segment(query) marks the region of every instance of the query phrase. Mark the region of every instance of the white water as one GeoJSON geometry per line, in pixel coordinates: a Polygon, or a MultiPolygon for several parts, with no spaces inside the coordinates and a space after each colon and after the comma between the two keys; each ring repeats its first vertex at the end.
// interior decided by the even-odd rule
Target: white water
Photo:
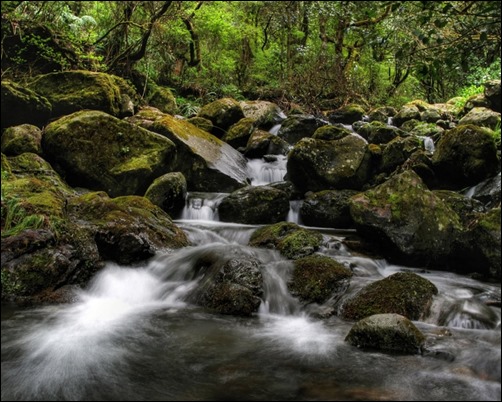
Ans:
{"type": "MultiPolygon", "coordinates": [[[[181,220],[176,223],[186,231],[194,245],[168,254],[160,254],[143,266],[134,268],[110,264],[96,276],[87,289],[80,292],[74,304],[28,309],[2,316],[2,400],[283,400],[334,400],[361,400],[361,390],[368,392],[363,399],[410,400],[500,400],[500,308],[488,307],[482,301],[488,298],[500,299],[500,286],[485,284],[447,272],[425,272],[408,268],[433,281],[440,292],[434,303],[431,317],[425,322],[415,323],[429,338],[431,356],[400,356],[359,350],[343,342],[352,324],[334,316],[323,321],[308,315],[309,309],[290,294],[287,285],[293,269],[293,261],[285,260],[275,251],[248,247],[249,236],[259,226],[227,224],[205,221],[181,220]],[[244,318],[218,315],[191,304],[189,296],[205,278],[198,273],[198,261],[208,254],[224,259],[245,255],[261,260],[264,289],[261,307],[254,317],[244,318]],[[446,331],[452,334],[443,338],[436,335],[446,331]]],[[[338,246],[345,232],[326,231],[326,254],[351,267],[354,273],[347,297],[365,285],[405,268],[367,257],[351,255],[346,248],[338,246]]]]}
{"type": "Polygon", "coordinates": [[[252,185],[257,186],[283,181],[287,171],[286,167],[287,157],[283,155],[270,156],[270,160],[260,159],[250,159],[248,162],[248,176],[250,177],[252,185]]]}

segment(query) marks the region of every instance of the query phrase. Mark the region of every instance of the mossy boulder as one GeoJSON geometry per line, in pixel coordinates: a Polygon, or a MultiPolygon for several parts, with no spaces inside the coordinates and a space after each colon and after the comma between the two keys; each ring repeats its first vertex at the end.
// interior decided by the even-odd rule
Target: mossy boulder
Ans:
{"type": "Polygon", "coordinates": [[[485,107],[475,107],[466,114],[466,115],[462,117],[458,123],[458,125],[469,125],[469,124],[481,127],[486,127],[494,130],[498,127],[500,127],[501,121],[501,114],[485,107]]]}
{"type": "Polygon", "coordinates": [[[223,135],[221,139],[236,149],[240,147],[245,147],[250,137],[255,129],[255,121],[251,118],[243,118],[229,128],[228,132],[223,135]]]}
{"type": "Polygon", "coordinates": [[[194,269],[201,278],[197,286],[188,297],[189,301],[196,304],[216,311],[221,314],[241,316],[249,316],[258,311],[263,293],[263,280],[260,261],[250,253],[240,249],[234,249],[232,253],[223,253],[216,249],[203,249],[197,257],[194,269]]]}
{"type": "Polygon", "coordinates": [[[386,144],[382,151],[382,154],[379,166],[379,172],[391,173],[399,166],[406,162],[412,154],[421,148],[421,143],[419,139],[414,136],[404,138],[398,137],[386,144]]]}
{"type": "Polygon", "coordinates": [[[374,282],[366,286],[355,295],[344,303],[341,311],[341,315],[344,319],[357,320],[376,314],[394,313],[404,316],[411,320],[422,320],[426,318],[430,311],[434,296],[439,292],[434,284],[425,278],[417,274],[410,272],[398,272],[383,279],[374,282]]]}
{"type": "Polygon", "coordinates": [[[2,300],[12,299],[32,301],[35,296],[46,289],[53,290],[67,283],[80,283],[87,280],[102,266],[96,246],[91,236],[67,218],[67,200],[76,195],[75,191],[68,187],[50,165],[38,155],[30,153],[24,153],[18,156],[8,158],[2,155],[2,300]]]}
{"type": "Polygon", "coordinates": [[[42,131],[36,126],[28,124],[22,124],[22,125],[10,127],[3,132],[1,140],[1,149],[4,154],[11,156],[19,155],[25,152],[34,153],[40,155],[42,154],[41,139],[42,141],[42,131]]]}
{"type": "Polygon", "coordinates": [[[196,116],[194,117],[188,118],[187,121],[188,122],[194,125],[200,129],[209,133],[213,130],[213,126],[212,122],[208,119],[202,117],[198,117],[196,116]]]}
{"type": "Polygon", "coordinates": [[[124,120],[128,122],[141,127],[145,129],[149,130],[155,121],[160,120],[167,115],[159,110],[159,109],[152,106],[142,106],[137,113],[132,116],[126,117],[124,120]]]}
{"type": "Polygon", "coordinates": [[[161,112],[173,115],[177,112],[177,106],[176,99],[169,88],[158,86],[156,86],[154,90],[150,92],[147,100],[150,105],[160,110],[161,112]]]}
{"type": "Polygon", "coordinates": [[[42,146],[47,158],[72,186],[105,191],[112,197],[123,195],[142,195],[155,178],[172,170],[176,155],[176,148],[173,142],[163,136],[141,128],[100,111],[80,111],[56,120],[47,126],[43,137],[42,146]]]}
{"type": "Polygon", "coordinates": [[[349,284],[349,279],[352,275],[352,272],[342,264],[327,256],[314,254],[309,256],[298,259],[294,262],[294,268],[291,279],[288,283],[288,287],[292,295],[298,297],[302,301],[308,303],[316,303],[321,304],[325,302],[330,298],[340,296],[345,291],[349,284]]]}
{"type": "Polygon", "coordinates": [[[360,105],[354,104],[348,104],[350,105],[343,106],[335,110],[328,113],[328,118],[332,123],[351,124],[357,121],[362,120],[365,113],[365,111],[360,105]]]}
{"type": "Polygon", "coordinates": [[[189,191],[216,192],[231,192],[248,184],[247,169],[247,160],[234,148],[213,135],[200,129],[189,122],[166,115],[163,119],[156,121],[151,129],[168,138],[176,144],[177,150],[177,162],[173,170],[182,172],[186,179],[189,191]]]}
{"type": "Polygon", "coordinates": [[[501,80],[492,80],[484,83],[484,94],[485,98],[489,101],[491,109],[496,112],[501,113],[501,80]]]}
{"type": "Polygon", "coordinates": [[[330,189],[352,189],[359,190],[369,180],[371,172],[371,155],[368,149],[368,142],[357,135],[349,135],[338,140],[328,141],[305,138],[299,141],[289,153],[287,165],[287,178],[291,181],[302,191],[320,191],[330,189]]]}
{"type": "Polygon", "coordinates": [[[328,124],[328,122],[316,117],[312,115],[300,114],[295,114],[287,117],[283,122],[277,134],[278,137],[284,140],[289,144],[294,145],[303,138],[312,137],[316,130],[321,127],[328,124]]]}
{"type": "Polygon", "coordinates": [[[319,249],[323,243],[323,237],[320,233],[302,228],[294,223],[280,222],[275,224],[264,226],[256,230],[250,237],[249,246],[256,247],[274,249],[278,250],[286,258],[294,260],[311,255],[319,249]]]}
{"type": "Polygon", "coordinates": [[[338,140],[348,135],[352,135],[352,131],[341,124],[335,124],[333,125],[325,125],[320,127],[316,130],[312,136],[312,138],[316,139],[325,140],[338,140]]]}
{"type": "Polygon", "coordinates": [[[265,130],[269,130],[274,126],[282,122],[286,117],[277,104],[268,101],[258,100],[253,101],[244,101],[240,102],[241,107],[246,118],[249,118],[253,120],[256,127],[265,130]]]}
{"type": "Polygon", "coordinates": [[[427,188],[419,176],[413,170],[407,170],[395,175],[381,185],[354,196],[350,199],[350,212],[358,232],[362,237],[379,244],[383,255],[390,259],[404,264],[427,265],[439,266],[447,261],[451,257],[453,242],[462,229],[459,217],[453,210],[431,191],[427,188]]]}
{"type": "Polygon", "coordinates": [[[358,192],[354,190],[324,190],[324,191],[313,193],[308,193],[300,209],[299,215],[303,223],[309,226],[333,228],[348,228],[353,227],[353,222],[350,214],[349,203],[349,199],[358,192]]]}
{"type": "Polygon", "coordinates": [[[386,124],[379,121],[373,121],[369,123],[361,126],[357,131],[363,138],[367,139],[368,142],[374,144],[385,144],[398,137],[407,135],[404,131],[392,126],[386,124]]]}
{"type": "Polygon", "coordinates": [[[414,104],[410,103],[402,106],[402,107],[398,112],[392,119],[393,124],[399,128],[404,122],[414,119],[419,121],[421,117],[419,108],[414,104]]]}
{"type": "Polygon", "coordinates": [[[211,133],[219,138],[223,136],[233,124],[237,123],[240,120],[245,117],[244,113],[240,104],[238,101],[232,98],[222,98],[205,105],[201,108],[197,114],[198,117],[206,118],[212,122],[213,126],[211,133]]]}
{"type": "Polygon", "coordinates": [[[80,111],[84,109],[99,110],[117,117],[122,117],[134,114],[134,110],[131,110],[131,102],[135,105],[139,105],[139,98],[135,90],[123,78],[109,74],[82,70],[57,72],[36,76],[29,84],[29,88],[48,99],[52,107],[52,117],[58,117],[80,111]]]}
{"type": "Polygon", "coordinates": [[[426,338],[410,320],[398,314],[376,314],[359,321],[352,327],[345,339],[346,342],[358,348],[378,350],[394,353],[413,354],[420,354],[426,338]]]}
{"type": "Polygon", "coordinates": [[[1,87],[1,128],[2,130],[8,127],[26,124],[31,124],[41,128],[46,124],[51,117],[52,113],[52,107],[49,101],[45,97],[30,89],[24,86],[14,82],[6,80],[2,80],[1,87]]]}
{"type": "Polygon", "coordinates": [[[291,145],[281,138],[269,132],[260,129],[256,129],[250,137],[243,152],[246,157],[251,158],[261,158],[267,155],[286,155],[291,147],[291,145]]]}
{"type": "Polygon", "coordinates": [[[78,220],[93,233],[101,257],[105,260],[109,260],[124,264],[129,264],[145,260],[153,256],[160,250],[180,248],[189,245],[188,240],[184,232],[173,223],[169,215],[145,198],[138,196],[126,196],[111,198],[104,192],[92,192],[75,197],[68,201],[67,212],[73,219],[78,220]]]}
{"type": "Polygon", "coordinates": [[[499,205],[485,213],[481,213],[476,216],[466,225],[467,229],[463,235],[457,242],[455,251],[451,261],[451,268],[460,273],[474,273],[485,279],[492,280],[500,282],[501,276],[501,209],[499,205]]]}
{"type": "Polygon", "coordinates": [[[384,106],[382,107],[378,107],[369,111],[368,116],[368,121],[370,122],[375,121],[379,121],[385,123],[389,123],[391,118],[397,114],[397,110],[395,108],[388,106],[384,106]]]}
{"type": "Polygon", "coordinates": [[[228,197],[224,198],[218,207],[219,216],[221,221],[249,224],[270,224],[285,220],[289,211],[289,198],[287,193],[278,189],[268,186],[247,186],[232,192],[228,197]]]}
{"type": "Polygon", "coordinates": [[[457,190],[468,186],[472,186],[486,179],[495,175],[499,170],[500,162],[497,156],[497,151],[494,138],[490,129],[469,125],[460,125],[455,128],[444,133],[436,145],[436,148],[432,158],[435,173],[439,181],[439,185],[447,189],[457,190]]]}
{"type": "Polygon", "coordinates": [[[179,215],[185,205],[185,200],[187,193],[187,185],[186,180],[182,173],[178,172],[171,172],[156,178],[146,191],[145,198],[149,199],[153,204],[158,206],[172,217],[175,218],[179,215]]]}

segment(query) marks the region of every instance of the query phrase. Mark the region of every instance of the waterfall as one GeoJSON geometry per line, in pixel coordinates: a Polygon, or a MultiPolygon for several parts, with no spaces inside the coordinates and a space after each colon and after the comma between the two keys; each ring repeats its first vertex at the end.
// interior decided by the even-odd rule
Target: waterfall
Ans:
{"type": "Polygon", "coordinates": [[[217,221],[219,220],[218,213],[218,207],[221,202],[228,194],[226,193],[213,193],[191,192],[187,194],[185,206],[182,211],[180,220],[194,220],[217,221]]]}
{"type": "Polygon", "coordinates": [[[251,180],[251,184],[255,186],[264,185],[276,182],[283,181],[287,171],[286,167],[287,157],[283,155],[269,155],[265,158],[248,160],[248,174],[251,180]]]}

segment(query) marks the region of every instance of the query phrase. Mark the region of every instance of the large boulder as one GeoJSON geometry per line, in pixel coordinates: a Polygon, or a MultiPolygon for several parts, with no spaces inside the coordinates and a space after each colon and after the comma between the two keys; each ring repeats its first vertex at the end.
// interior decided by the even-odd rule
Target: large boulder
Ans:
{"type": "Polygon", "coordinates": [[[274,126],[281,123],[286,117],[277,104],[268,101],[260,100],[253,101],[244,101],[240,102],[241,107],[246,118],[249,118],[253,120],[256,127],[265,130],[269,130],[274,126]]]}
{"type": "Polygon", "coordinates": [[[333,228],[348,228],[353,227],[353,222],[350,215],[349,202],[350,197],[354,196],[358,192],[355,190],[324,190],[324,191],[313,193],[308,193],[303,203],[300,208],[299,216],[304,224],[309,226],[333,228]]]}
{"type": "Polygon", "coordinates": [[[301,191],[320,191],[328,189],[352,189],[359,190],[369,179],[371,171],[371,157],[366,140],[356,134],[346,136],[338,140],[328,141],[305,138],[299,141],[289,153],[287,165],[287,176],[301,191]]]}
{"type": "Polygon", "coordinates": [[[378,280],[366,286],[362,289],[354,296],[345,302],[342,307],[342,317],[346,319],[357,320],[376,314],[393,313],[402,315],[411,320],[422,320],[426,318],[430,311],[434,296],[439,292],[433,283],[419,275],[411,272],[398,272],[380,280],[378,280]]]}
{"type": "Polygon", "coordinates": [[[67,210],[70,217],[80,220],[81,224],[92,232],[101,257],[105,260],[113,261],[122,264],[130,264],[146,260],[154,256],[159,250],[174,249],[190,245],[184,232],[173,223],[169,215],[145,198],[138,196],[126,196],[111,198],[104,192],[92,192],[75,197],[68,201],[67,210]]]}
{"type": "Polygon", "coordinates": [[[25,152],[34,153],[40,155],[42,154],[41,139],[42,141],[42,131],[36,126],[28,124],[23,124],[21,125],[7,128],[3,133],[1,139],[1,149],[4,154],[11,156],[19,155],[25,152]]]}
{"type": "Polygon", "coordinates": [[[177,248],[189,245],[184,233],[174,225],[167,214],[143,197],[119,197],[111,200],[104,192],[79,195],[65,183],[46,161],[34,154],[25,153],[19,156],[10,158],[2,156],[2,299],[38,301],[47,297],[53,301],[56,290],[66,285],[85,285],[96,272],[103,267],[105,259],[127,264],[150,258],[159,250],[177,248]]]}
{"type": "Polygon", "coordinates": [[[122,117],[134,114],[134,107],[138,105],[139,98],[135,90],[123,78],[105,73],[75,70],[75,71],[55,72],[34,77],[29,84],[29,88],[48,99],[52,107],[52,116],[57,117],[70,114],[84,109],[99,110],[117,117],[122,117]]]}
{"type": "Polygon", "coordinates": [[[58,171],[65,175],[67,182],[73,186],[105,191],[112,197],[123,195],[143,195],[150,184],[156,177],[171,171],[176,155],[176,148],[173,142],[163,136],[141,128],[100,111],[80,111],[56,120],[47,126],[43,138],[42,144],[45,155],[58,171]]]}
{"type": "Polygon", "coordinates": [[[228,132],[223,135],[221,139],[236,149],[241,147],[245,147],[248,141],[252,134],[256,129],[254,120],[251,118],[243,118],[229,128],[228,132]]]}
{"type": "Polygon", "coordinates": [[[218,207],[219,216],[221,221],[249,224],[272,224],[286,219],[290,207],[288,194],[281,190],[268,186],[248,186],[233,192],[222,201],[218,207]]]}
{"type": "Polygon", "coordinates": [[[413,153],[420,149],[421,145],[420,140],[414,136],[404,138],[400,137],[395,138],[383,147],[380,163],[378,168],[380,172],[390,173],[408,160],[413,153]]]}
{"type": "Polygon", "coordinates": [[[312,137],[312,136],[318,128],[328,124],[329,123],[312,115],[297,114],[299,115],[291,115],[284,120],[277,134],[277,136],[292,145],[295,144],[303,138],[312,137]]]}
{"type": "Polygon", "coordinates": [[[346,342],[356,347],[366,349],[380,350],[394,353],[415,354],[420,354],[425,343],[426,338],[410,320],[398,314],[376,314],[359,321],[352,327],[345,339],[346,342]]]}
{"type": "Polygon", "coordinates": [[[453,242],[462,229],[460,220],[456,213],[436,195],[427,188],[419,176],[413,171],[408,170],[395,175],[381,185],[352,197],[350,201],[350,212],[358,232],[363,237],[380,245],[382,253],[388,258],[404,264],[420,264],[439,266],[449,259],[451,255],[453,242]]]}
{"type": "Polygon", "coordinates": [[[467,113],[464,117],[462,117],[458,123],[458,125],[467,125],[469,124],[481,127],[486,127],[494,130],[498,127],[500,127],[501,121],[501,116],[500,112],[496,112],[490,109],[483,107],[475,107],[467,113]]]}
{"type": "Polygon", "coordinates": [[[491,130],[484,128],[468,124],[469,125],[461,125],[445,133],[438,142],[432,158],[434,170],[439,181],[439,185],[444,188],[456,190],[469,186],[472,186],[484,180],[497,174],[499,170],[500,162],[497,156],[497,151],[491,130]]]}
{"type": "Polygon", "coordinates": [[[247,160],[234,148],[211,134],[200,129],[189,122],[166,115],[165,117],[155,122],[151,129],[156,132],[168,138],[176,144],[177,150],[177,162],[174,170],[179,171],[185,176],[189,191],[216,192],[231,192],[248,184],[247,167],[247,160]]]}
{"type": "Polygon", "coordinates": [[[490,104],[491,109],[501,114],[501,80],[492,80],[484,83],[484,95],[488,100],[490,104]]]}
{"type": "Polygon", "coordinates": [[[330,122],[334,123],[349,124],[362,120],[365,113],[365,111],[360,105],[354,104],[350,104],[341,107],[335,110],[328,113],[328,117],[330,122]]]}
{"type": "Polygon", "coordinates": [[[256,129],[249,138],[244,151],[244,155],[249,158],[261,158],[266,155],[286,155],[291,147],[286,141],[275,135],[263,130],[256,129]]]}
{"type": "Polygon", "coordinates": [[[32,90],[14,82],[6,80],[2,80],[1,85],[1,129],[22,124],[31,124],[41,128],[45,125],[50,118],[52,113],[52,107],[48,100],[44,97],[32,90]]]}
{"type": "Polygon", "coordinates": [[[221,314],[248,316],[258,311],[263,293],[263,280],[260,261],[250,253],[242,249],[234,249],[232,253],[221,252],[217,249],[212,248],[203,250],[197,257],[194,268],[201,279],[196,287],[189,296],[188,300],[196,304],[213,310],[221,314]]]}
{"type": "Polygon", "coordinates": [[[177,106],[176,99],[169,88],[157,86],[151,92],[148,97],[148,104],[160,110],[161,112],[173,115],[177,112],[177,106]]]}
{"type": "Polygon", "coordinates": [[[419,121],[421,117],[419,108],[413,103],[408,103],[410,104],[403,105],[396,115],[392,117],[392,122],[395,126],[399,127],[405,122],[414,119],[419,121]]]}
{"type": "Polygon", "coordinates": [[[363,125],[356,131],[370,143],[377,144],[385,144],[398,137],[405,136],[406,134],[404,131],[393,126],[390,126],[385,123],[378,121],[373,121],[369,123],[363,125]]]}
{"type": "Polygon", "coordinates": [[[213,126],[211,133],[220,139],[231,126],[240,120],[245,117],[244,113],[240,104],[238,101],[232,98],[222,98],[203,106],[198,112],[197,116],[210,120],[212,122],[213,126]]]}
{"type": "Polygon", "coordinates": [[[178,172],[171,172],[156,178],[148,188],[145,193],[145,198],[149,199],[153,204],[158,206],[166,212],[172,217],[177,217],[184,207],[187,194],[187,185],[186,180],[182,173],[178,172]]]}

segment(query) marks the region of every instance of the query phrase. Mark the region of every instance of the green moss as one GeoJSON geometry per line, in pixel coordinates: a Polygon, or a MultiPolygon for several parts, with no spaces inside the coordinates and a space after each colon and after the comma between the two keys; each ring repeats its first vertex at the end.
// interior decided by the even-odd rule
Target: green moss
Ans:
{"type": "Polygon", "coordinates": [[[372,283],[364,288],[354,297],[345,304],[343,308],[343,317],[356,320],[375,314],[392,313],[400,314],[411,320],[417,320],[425,318],[432,302],[432,297],[438,293],[437,287],[428,280],[416,274],[408,272],[399,272],[384,279],[372,283]]]}
{"type": "Polygon", "coordinates": [[[293,223],[285,222],[280,222],[276,224],[264,226],[258,229],[251,235],[249,244],[254,247],[258,247],[275,248],[281,239],[285,237],[288,234],[301,228],[299,226],[293,223]]]}
{"type": "Polygon", "coordinates": [[[312,254],[319,249],[323,239],[321,233],[300,229],[286,236],[279,242],[278,247],[281,254],[290,259],[297,259],[312,254]]]}
{"type": "Polygon", "coordinates": [[[501,228],[501,208],[497,207],[492,209],[484,215],[482,219],[479,220],[479,226],[488,231],[495,232],[500,232],[501,228]]]}
{"type": "Polygon", "coordinates": [[[292,279],[288,285],[291,292],[307,302],[323,303],[336,291],[340,289],[346,281],[344,281],[352,276],[352,272],[344,266],[328,256],[314,255],[295,260],[295,269],[293,272],[292,279]]]}

